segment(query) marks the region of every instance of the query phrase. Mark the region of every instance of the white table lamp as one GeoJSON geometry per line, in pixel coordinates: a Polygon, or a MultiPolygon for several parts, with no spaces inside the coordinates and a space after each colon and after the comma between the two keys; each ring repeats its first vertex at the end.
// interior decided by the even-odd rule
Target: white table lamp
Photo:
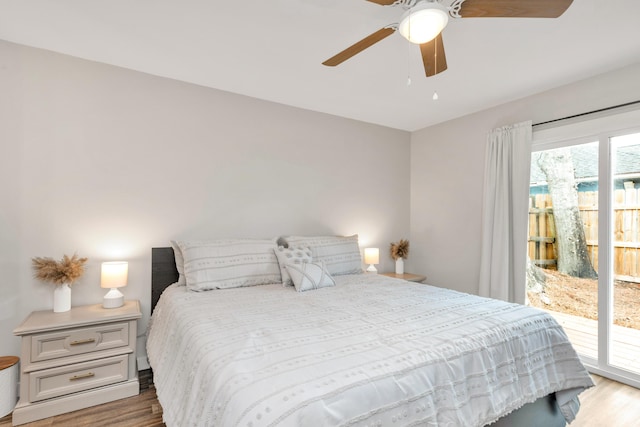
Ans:
{"type": "Polygon", "coordinates": [[[111,288],[104,297],[103,304],[103,308],[116,308],[121,307],[124,303],[124,295],[117,289],[127,285],[128,269],[128,262],[116,261],[118,262],[103,262],[101,268],[101,288],[111,288]]]}
{"type": "Polygon", "coordinates": [[[369,273],[377,273],[377,269],[375,268],[374,264],[379,264],[379,248],[365,248],[364,253],[364,258],[365,264],[370,264],[366,271],[369,273]]]}

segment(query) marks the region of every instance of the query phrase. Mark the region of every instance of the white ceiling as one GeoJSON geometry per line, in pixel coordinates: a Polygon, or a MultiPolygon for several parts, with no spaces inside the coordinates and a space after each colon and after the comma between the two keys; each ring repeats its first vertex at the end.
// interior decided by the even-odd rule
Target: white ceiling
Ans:
{"type": "Polygon", "coordinates": [[[362,0],[48,0],[0,0],[0,39],[280,103],[410,131],[418,129],[640,61],[640,0],[575,0],[566,13],[558,19],[515,19],[495,18],[450,20],[443,36],[449,69],[431,78],[425,78],[418,46],[410,44],[396,33],[335,68],[322,66],[321,62],[387,24],[398,22],[403,10],[397,7],[385,7],[362,0]],[[434,90],[441,96],[438,101],[431,100],[434,90]]]}

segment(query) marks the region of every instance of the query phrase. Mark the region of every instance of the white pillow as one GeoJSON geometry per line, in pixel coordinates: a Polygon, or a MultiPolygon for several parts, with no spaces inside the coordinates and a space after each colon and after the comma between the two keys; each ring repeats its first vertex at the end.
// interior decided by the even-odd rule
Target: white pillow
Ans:
{"type": "Polygon", "coordinates": [[[172,240],[171,243],[174,253],[175,262],[176,266],[179,276],[177,284],[181,286],[186,285],[186,279],[184,273],[184,259],[180,248],[177,242],[172,240]]]}
{"type": "Polygon", "coordinates": [[[259,285],[281,282],[280,268],[274,252],[276,242],[271,240],[227,239],[223,240],[192,242],[177,242],[184,260],[184,272],[188,290],[199,291],[259,285]]]}
{"type": "Polygon", "coordinates": [[[334,280],[324,266],[324,261],[317,262],[287,263],[286,267],[293,281],[296,291],[300,292],[327,287],[335,286],[335,282],[334,280]]]}
{"type": "Polygon", "coordinates": [[[305,262],[312,262],[312,253],[310,248],[305,246],[297,246],[286,248],[282,246],[279,246],[275,251],[279,264],[282,278],[283,286],[294,286],[294,285],[286,267],[287,263],[299,264],[305,262]]]}
{"type": "Polygon", "coordinates": [[[348,274],[355,274],[362,273],[362,262],[358,240],[358,234],[351,236],[314,236],[310,237],[300,236],[289,236],[281,238],[289,247],[298,246],[307,246],[311,248],[313,261],[324,261],[327,271],[334,276],[348,274]]]}

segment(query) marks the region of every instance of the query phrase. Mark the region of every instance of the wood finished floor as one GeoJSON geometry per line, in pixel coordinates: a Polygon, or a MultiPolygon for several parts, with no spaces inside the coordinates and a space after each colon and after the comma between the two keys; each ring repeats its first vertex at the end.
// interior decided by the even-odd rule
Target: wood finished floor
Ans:
{"type": "MultiPolygon", "coordinates": [[[[155,389],[147,370],[147,374],[141,373],[141,395],[53,417],[22,425],[28,427],[142,427],[155,427],[164,426],[162,419],[162,409],[157,401],[155,389]]],[[[575,427],[640,427],[640,390],[599,376],[593,375],[596,386],[580,395],[582,405],[577,418],[570,426],[575,427]]],[[[0,418],[0,427],[11,427],[11,415],[0,418]]]]}

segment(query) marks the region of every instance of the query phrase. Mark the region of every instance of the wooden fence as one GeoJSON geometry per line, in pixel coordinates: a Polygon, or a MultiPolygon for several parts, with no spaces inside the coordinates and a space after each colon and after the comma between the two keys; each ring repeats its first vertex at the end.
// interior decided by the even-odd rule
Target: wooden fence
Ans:
{"type": "MultiPolygon", "coordinates": [[[[640,189],[629,188],[614,191],[614,279],[640,283],[640,189]]],[[[550,195],[530,195],[528,252],[530,259],[537,265],[546,268],[555,269],[557,259],[555,247],[555,227],[551,199],[550,195]]],[[[594,268],[598,271],[598,192],[579,192],[579,208],[581,215],[590,258],[594,268]]]]}

